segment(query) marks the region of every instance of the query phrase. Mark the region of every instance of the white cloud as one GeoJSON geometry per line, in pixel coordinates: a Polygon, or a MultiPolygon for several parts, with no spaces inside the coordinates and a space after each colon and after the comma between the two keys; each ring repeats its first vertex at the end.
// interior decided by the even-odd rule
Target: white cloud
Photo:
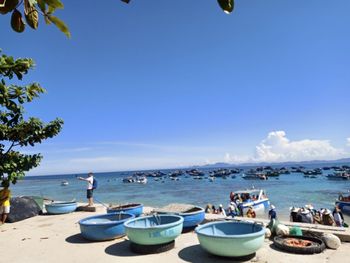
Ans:
{"type": "Polygon", "coordinates": [[[350,137],[348,138],[347,139],[347,146],[349,146],[350,148],[350,137]]]}
{"type": "Polygon", "coordinates": [[[286,133],[283,131],[273,131],[268,134],[267,138],[261,141],[259,145],[256,147],[255,160],[259,162],[272,162],[295,161],[320,160],[324,159],[327,160],[341,158],[345,156],[345,151],[342,149],[338,149],[332,146],[328,140],[313,140],[307,139],[296,141],[291,141],[286,137],[286,133]]]}

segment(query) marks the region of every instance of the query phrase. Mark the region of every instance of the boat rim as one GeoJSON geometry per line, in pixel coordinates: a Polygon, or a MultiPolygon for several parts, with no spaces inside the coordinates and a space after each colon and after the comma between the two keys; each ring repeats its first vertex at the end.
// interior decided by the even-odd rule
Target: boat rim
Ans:
{"type": "Polygon", "coordinates": [[[120,210],[133,209],[138,208],[143,206],[143,204],[142,203],[133,203],[131,204],[127,204],[113,207],[112,205],[112,207],[108,207],[108,210],[120,210]],[[125,207],[122,206],[134,205],[135,204],[135,206],[125,207]]]}
{"type": "Polygon", "coordinates": [[[244,237],[253,237],[265,235],[265,231],[266,231],[264,227],[258,224],[251,223],[247,222],[233,222],[226,221],[222,222],[215,222],[207,223],[203,225],[201,225],[195,228],[195,233],[198,235],[214,238],[219,238],[234,239],[238,239],[244,237]],[[207,227],[209,227],[213,225],[218,225],[220,224],[242,224],[253,225],[261,227],[261,230],[253,233],[237,235],[226,235],[220,234],[207,234],[199,232],[201,230],[207,227]]]}
{"type": "Polygon", "coordinates": [[[165,215],[176,215],[183,216],[192,215],[205,212],[204,208],[197,206],[195,206],[191,209],[198,208],[200,209],[198,211],[190,212],[179,212],[163,211],[158,211],[156,212],[163,215],[167,214],[165,215]]]}
{"type": "Polygon", "coordinates": [[[92,226],[109,225],[116,224],[116,222],[121,223],[134,218],[135,217],[134,215],[130,213],[121,212],[117,212],[115,213],[103,214],[87,217],[80,220],[79,221],[78,223],[81,225],[88,226],[92,226]],[[97,224],[83,222],[92,219],[107,217],[117,215],[121,215],[119,214],[130,215],[131,217],[124,219],[116,221],[104,222],[99,223],[97,224]]]}
{"type": "Polygon", "coordinates": [[[169,216],[178,218],[180,220],[170,223],[166,224],[162,224],[148,227],[134,226],[128,225],[131,223],[136,221],[145,219],[150,218],[154,218],[154,215],[151,216],[141,217],[131,219],[124,223],[124,226],[127,228],[144,230],[149,229],[158,229],[170,227],[175,226],[184,222],[184,218],[178,215],[170,214],[164,214],[162,215],[156,215],[159,217],[164,217],[169,216]]]}
{"type": "Polygon", "coordinates": [[[54,202],[47,204],[45,204],[45,208],[47,206],[62,206],[71,205],[75,205],[73,204],[77,205],[77,202],[75,201],[69,201],[67,202],[54,202]]]}

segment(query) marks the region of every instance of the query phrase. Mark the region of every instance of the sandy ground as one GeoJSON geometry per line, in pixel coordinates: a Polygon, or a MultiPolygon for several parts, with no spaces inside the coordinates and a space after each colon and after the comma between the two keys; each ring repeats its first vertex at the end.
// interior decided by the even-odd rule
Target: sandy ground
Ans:
{"type": "Polygon", "coordinates": [[[213,256],[202,250],[195,233],[191,232],[183,234],[176,239],[175,248],[169,251],[163,253],[150,255],[140,255],[132,253],[129,248],[129,242],[126,237],[111,241],[97,242],[91,242],[83,239],[80,235],[79,220],[88,216],[99,214],[104,212],[103,207],[99,207],[97,213],[85,212],[75,212],[70,214],[60,215],[43,215],[24,220],[16,223],[0,225],[0,252],[1,250],[0,262],[38,263],[43,262],[48,262],[52,263],[59,262],[77,262],[90,263],[102,262],[106,263],[111,262],[123,262],[127,263],[138,262],[153,263],[164,262],[168,263],[177,262],[191,262],[196,263],[219,262],[270,262],[293,263],[306,262],[310,263],[335,262],[350,262],[350,243],[343,243],[341,247],[337,250],[326,249],[323,253],[315,255],[298,255],[286,253],[277,250],[271,246],[272,242],[266,239],[262,248],[258,250],[255,256],[245,260],[237,261],[233,259],[213,256]]]}

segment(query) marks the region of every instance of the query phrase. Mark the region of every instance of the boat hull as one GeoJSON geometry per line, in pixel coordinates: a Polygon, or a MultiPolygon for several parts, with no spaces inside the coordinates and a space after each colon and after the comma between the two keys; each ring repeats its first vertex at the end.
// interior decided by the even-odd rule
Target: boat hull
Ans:
{"type": "Polygon", "coordinates": [[[132,219],[135,217],[133,214],[125,213],[110,213],[106,214],[88,217],[81,220],[79,222],[81,234],[84,238],[89,240],[96,241],[112,240],[125,235],[125,229],[124,224],[127,220],[132,219]]]}
{"type": "Polygon", "coordinates": [[[128,221],[124,223],[127,235],[130,241],[137,244],[142,245],[156,245],[168,243],[172,241],[181,234],[184,220],[182,217],[175,215],[159,215],[155,216],[151,216],[136,218],[128,221]]]}
{"type": "Polygon", "coordinates": [[[350,202],[340,201],[339,200],[335,202],[335,205],[338,206],[341,211],[346,214],[350,214],[350,202]]]}
{"type": "Polygon", "coordinates": [[[76,210],[77,206],[77,203],[75,202],[53,202],[49,204],[45,204],[45,208],[48,214],[63,214],[70,213],[76,210]]]}
{"type": "Polygon", "coordinates": [[[265,236],[265,229],[261,226],[256,224],[243,222],[213,222],[200,226],[195,229],[198,239],[202,248],[208,252],[217,256],[232,257],[238,257],[250,255],[256,252],[263,244],[265,236]]]}
{"type": "Polygon", "coordinates": [[[263,199],[261,200],[248,202],[244,202],[244,203],[240,205],[242,209],[244,216],[248,210],[250,206],[252,206],[254,210],[257,215],[262,215],[269,209],[270,205],[270,203],[268,199],[263,199]]]}
{"type": "Polygon", "coordinates": [[[129,205],[124,205],[116,207],[109,208],[107,209],[107,213],[116,213],[116,212],[120,213],[122,212],[132,214],[136,217],[140,216],[143,212],[143,204],[131,204],[129,205]]]}

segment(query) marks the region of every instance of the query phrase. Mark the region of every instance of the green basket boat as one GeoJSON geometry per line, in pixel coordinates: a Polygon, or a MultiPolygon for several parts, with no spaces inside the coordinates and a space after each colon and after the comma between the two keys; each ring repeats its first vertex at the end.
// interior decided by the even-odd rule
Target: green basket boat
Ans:
{"type": "Polygon", "coordinates": [[[199,241],[202,248],[210,253],[218,256],[231,257],[239,257],[251,255],[257,251],[263,244],[265,236],[265,229],[263,226],[252,223],[244,222],[215,222],[201,225],[195,229],[199,241]]]}
{"type": "Polygon", "coordinates": [[[137,244],[142,245],[155,245],[168,243],[172,241],[181,234],[184,220],[181,216],[173,215],[155,215],[153,216],[149,216],[132,219],[124,223],[127,235],[130,241],[137,244]]]}

